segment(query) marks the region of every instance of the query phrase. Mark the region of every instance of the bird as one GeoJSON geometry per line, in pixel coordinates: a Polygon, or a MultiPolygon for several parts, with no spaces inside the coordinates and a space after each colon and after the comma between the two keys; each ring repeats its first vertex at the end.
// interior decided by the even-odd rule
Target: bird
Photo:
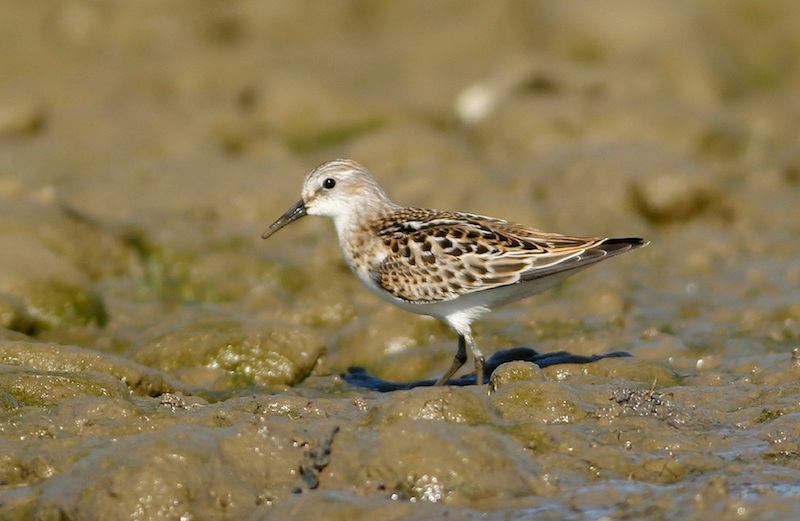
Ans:
{"type": "Polygon", "coordinates": [[[473,336],[471,324],[494,308],[543,292],[581,270],[609,258],[647,245],[649,241],[636,237],[612,238],[578,237],[546,232],[506,220],[468,213],[400,206],[392,202],[369,171],[357,162],[347,159],[335,159],[321,164],[308,173],[303,182],[300,200],[268,227],[261,237],[265,240],[287,225],[307,215],[325,216],[333,221],[345,262],[360,281],[373,293],[385,301],[413,313],[435,317],[449,326],[458,336],[458,347],[450,368],[434,384],[445,385],[467,360],[467,347],[473,356],[477,384],[485,384],[485,359],[473,336]]]}

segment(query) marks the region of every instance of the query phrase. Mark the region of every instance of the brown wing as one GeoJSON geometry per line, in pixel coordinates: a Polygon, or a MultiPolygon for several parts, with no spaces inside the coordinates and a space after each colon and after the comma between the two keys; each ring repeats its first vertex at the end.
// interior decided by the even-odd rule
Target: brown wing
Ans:
{"type": "Polygon", "coordinates": [[[416,302],[433,302],[450,300],[464,294],[503,286],[581,267],[604,257],[608,254],[597,247],[606,239],[570,237],[546,233],[510,222],[468,214],[441,212],[432,210],[404,209],[374,224],[375,230],[391,253],[382,263],[374,268],[372,275],[374,282],[398,298],[416,302]]]}

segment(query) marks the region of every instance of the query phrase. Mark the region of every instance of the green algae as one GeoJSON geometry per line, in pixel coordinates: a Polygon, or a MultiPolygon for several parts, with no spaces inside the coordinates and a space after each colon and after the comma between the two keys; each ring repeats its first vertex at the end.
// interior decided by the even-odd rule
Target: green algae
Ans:
{"type": "Polygon", "coordinates": [[[137,349],[132,357],[135,361],[181,377],[192,385],[209,385],[217,389],[239,386],[246,382],[257,385],[292,385],[304,380],[313,370],[324,350],[324,345],[317,334],[307,329],[278,321],[266,321],[238,320],[234,318],[212,317],[167,323],[165,332],[156,334],[146,343],[137,349]],[[231,381],[230,375],[238,376],[231,381]]]}
{"type": "Polygon", "coordinates": [[[88,372],[110,375],[130,387],[138,395],[157,396],[166,392],[178,391],[186,388],[168,376],[148,367],[142,366],[117,355],[104,354],[75,346],[66,346],[49,343],[35,343],[23,341],[0,341],[0,363],[17,368],[59,373],[77,372],[88,372]]]}
{"type": "Polygon", "coordinates": [[[110,375],[93,371],[68,372],[46,371],[41,371],[0,366],[0,391],[12,397],[22,406],[52,406],[76,397],[91,396],[117,398],[129,395],[130,391],[122,382],[110,375]]]}

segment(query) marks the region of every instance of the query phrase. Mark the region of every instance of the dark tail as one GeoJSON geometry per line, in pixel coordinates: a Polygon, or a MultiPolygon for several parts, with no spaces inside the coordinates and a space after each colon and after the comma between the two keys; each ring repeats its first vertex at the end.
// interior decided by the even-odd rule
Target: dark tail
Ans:
{"type": "Polygon", "coordinates": [[[522,274],[521,281],[528,281],[564,272],[573,272],[587,267],[598,262],[623,253],[646,246],[650,242],[640,238],[608,238],[599,244],[585,251],[580,255],[573,256],[563,261],[546,268],[534,269],[522,274]]]}
{"type": "Polygon", "coordinates": [[[640,238],[609,238],[604,241],[594,249],[604,250],[606,253],[606,257],[608,257],[646,246],[650,242],[640,238]]]}

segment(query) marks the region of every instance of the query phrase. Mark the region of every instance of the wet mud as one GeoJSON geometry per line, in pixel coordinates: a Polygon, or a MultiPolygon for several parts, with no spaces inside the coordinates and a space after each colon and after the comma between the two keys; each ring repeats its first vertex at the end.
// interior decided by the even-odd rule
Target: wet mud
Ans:
{"type": "Polygon", "coordinates": [[[0,12],[0,520],[220,519],[563,520],[606,519],[793,519],[800,516],[800,73],[800,8],[785,0],[647,4],[628,2],[156,2],[35,2],[8,0],[0,12]],[[428,385],[448,368],[456,349],[456,336],[439,322],[389,307],[360,286],[343,262],[331,223],[309,216],[264,243],[260,233],[297,199],[304,174],[334,156],[364,163],[396,203],[491,215],[566,234],[646,237],[651,245],[588,270],[546,293],[495,311],[475,325],[476,339],[493,367],[484,386],[464,369],[450,387],[428,385]]]}

